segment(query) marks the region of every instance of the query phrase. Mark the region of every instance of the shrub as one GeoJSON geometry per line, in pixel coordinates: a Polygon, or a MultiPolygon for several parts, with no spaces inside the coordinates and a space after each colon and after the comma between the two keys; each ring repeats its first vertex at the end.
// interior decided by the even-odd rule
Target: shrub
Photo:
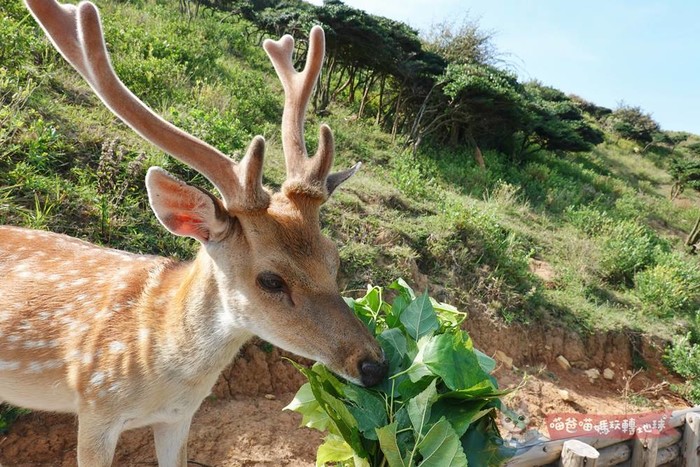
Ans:
{"type": "Polygon", "coordinates": [[[657,250],[662,244],[657,235],[649,228],[632,221],[625,220],[615,224],[606,235],[601,236],[602,243],[601,248],[601,270],[604,278],[611,283],[615,284],[620,283],[631,284],[635,273],[654,265],[657,250]]]}
{"type": "Polygon", "coordinates": [[[596,236],[611,229],[614,224],[613,220],[607,212],[588,206],[582,206],[578,207],[570,206],[565,212],[565,216],[572,225],[590,237],[596,236]]]}
{"type": "Polygon", "coordinates": [[[640,143],[648,143],[652,142],[654,134],[660,131],[660,126],[649,114],[644,112],[640,107],[634,107],[621,104],[608,118],[606,123],[612,131],[616,133],[620,136],[640,143]]]}
{"type": "Polygon", "coordinates": [[[672,345],[667,350],[665,357],[665,361],[670,368],[686,379],[686,383],[673,388],[696,404],[700,404],[700,345],[692,341],[690,332],[686,335],[675,339],[672,345]]]}
{"type": "Polygon", "coordinates": [[[671,254],[669,255],[662,255],[657,264],[651,268],[638,272],[635,277],[635,292],[646,308],[657,315],[664,316],[688,312],[700,301],[700,267],[686,260],[679,254],[671,254]]]}

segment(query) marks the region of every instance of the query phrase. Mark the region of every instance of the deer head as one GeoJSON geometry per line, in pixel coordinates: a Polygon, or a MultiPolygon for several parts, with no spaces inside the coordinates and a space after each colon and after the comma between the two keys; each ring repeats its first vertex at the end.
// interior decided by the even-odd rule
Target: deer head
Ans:
{"type": "Polygon", "coordinates": [[[284,87],[285,99],[282,121],[282,137],[287,176],[280,192],[272,193],[261,185],[265,140],[259,136],[254,138],[243,158],[237,163],[210,145],[180,130],[157,115],[127,89],[114,72],[105,45],[97,8],[87,1],[76,5],[62,5],[52,0],[25,0],[28,6],[55,46],[65,58],[84,78],[107,107],[144,138],[204,175],[219,191],[221,198],[182,182],[158,167],[149,168],[146,180],[149,202],[158,219],[174,235],[193,237],[202,245],[189,280],[198,285],[185,300],[187,308],[197,309],[207,304],[221,308],[218,323],[201,323],[197,325],[244,329],[298,355],[323,362],[340,375],[363,385],[375,385],[385,376],[386,364],[380,347],[362,323],[354,317],[340,296],[336,283],[339,260],[337,249],[320,231],[319,209],[337,187],[355,173],[359,165],[343,172],[331,173],[334,151],[333,135],[326,125],[321,125],[319,149],[312,158],[307,155],[303,134],[304,118],[309,99],[320,72],[324,55],[324,35],[320,26],[311,29],[306,67],[298,73],[292,64],[293,40],[289,35],[277,41],[266,40],[264,46],[284,87]]]}

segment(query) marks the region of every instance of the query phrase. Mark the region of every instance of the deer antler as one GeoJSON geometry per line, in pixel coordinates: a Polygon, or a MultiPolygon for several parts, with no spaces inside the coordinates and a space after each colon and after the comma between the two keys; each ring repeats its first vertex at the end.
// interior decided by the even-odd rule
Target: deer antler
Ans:
{"type": "Polygon", "coordinates": [[[304,122],[306,110],[315,84],[319,76],[325,53],[325,36],[321,27],[315,25],[310,32],[306,65],[301,73],[295,70],[292,60],[295,42],[289,34],[276,41],[268,39],[264,41],[263,46],[271,61],[283,86],[285,99],[282,121],[282,141],[286,164],[287,179],[283,187],[286,193],[294,192],[325,200],[337,186],[355,173],[359,169],[360,163],[347,170],[339,173],[329,174],[333,162],[334,150],[333,134],[326,124],[320,126],[319,146],[315,156],[309,159],[304,140],[304,122]]]}
{"type": "Polygon", "coordinates": [[[104,41],[98,10],[91,2],[82,2],[78,5],[62,5],[53,0],[25,0],[28,7],[55,46],[69,63],[79,72],[109,109],[143,137],[167,153],[195,169],[207,178],[220,192],[226,208],[231,211],[265,209],[269,203],[269,195],[262,186],[262,168],[264,152],[264,139],[259,136],[254,138],[244,158],[237,164],[221,152],[204,142],[184,132],[157,115],[132,93],[120,80],[113,70],[104,41]]]}

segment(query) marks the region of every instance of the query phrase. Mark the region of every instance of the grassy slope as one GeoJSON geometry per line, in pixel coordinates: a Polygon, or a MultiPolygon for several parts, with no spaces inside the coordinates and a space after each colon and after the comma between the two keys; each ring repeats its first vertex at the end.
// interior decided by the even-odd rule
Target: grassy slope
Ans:
{"type": "MultiPolygon", "coordinates": [[[[653,241],[664,253],[681,249],[681,239],[700,212],[692,196],[682,206],[668,201],[670,178],[654,159],[634,153],[631,142],[609,140],[589,154],[557,156],[541,152],[517,167],[501,154],[485,153],[487,170],[476,167],[466,150],[424,149],[415,159],[368,121],[353,121],[351,108],[335,107],[326,120],[336,132],[339,168],[358,160],[365,162],[362,172],[327,204],[323,212],[324,229],[339,244],[343,265],[342,284],[346,290],[362,289],[369,282],[384,284],[399,276],[416,279],[428,277],[438,296],[469,308],[480,307],[507,321],[552,320],[581,329],[631,327],[668,337],[687,325],[685,315],[656,312],[636,293],[634,275],[611,280],[609,264],[614,226],[623,222],[652,228],[653,241]],[[554,272],[551,280],[543,281],[528,270],[532,257],[544,262],[554,272]]],[[[148,165],[160,164],[186,180],[206,187],[204,179],[143,142],[104,108],[81,80],[49,46],[17,0],[12,1],[0,24],[2,38],[14,37],[0,45],[0,95],[3,105],[0,121],[0,222],[53,230],[124,249],[190,257],[195,243],[167,235],[147,207],[143,178],[148,165]]],[[[206,15],[189,23],[177,15],[175,3],[146,3],[140,8],[106,1],[100,2],[117,71],[133,90],[167,118],[229,153],[242,152],[253,133],[262,133],[268,141],[265,181],[275,187],[284,178],[278,128],[281,109],[280,87],[261,49],[245,39],[246,25],[218,15],[206,15]]],[[[318,119],[312,115],[307,125],[309,148],[314,148],[318,119]]],[[[683,264],[696,269],[697,260],[683,256],[683,264]]]]}

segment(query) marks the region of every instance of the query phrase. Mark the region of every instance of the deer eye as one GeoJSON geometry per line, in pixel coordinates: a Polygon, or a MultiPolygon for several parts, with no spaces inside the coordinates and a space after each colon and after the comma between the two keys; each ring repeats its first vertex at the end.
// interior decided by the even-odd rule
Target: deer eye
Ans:
{"type": "Polygon", "coordinates": [[[271,293],[281,293],[286,292],[287,288],[286,284],[283,279],[279,276],[273,273],[269,272],[263,272],[257,276],[257,280],[256,281],[258,286],[265,291],[271,293]]]}

